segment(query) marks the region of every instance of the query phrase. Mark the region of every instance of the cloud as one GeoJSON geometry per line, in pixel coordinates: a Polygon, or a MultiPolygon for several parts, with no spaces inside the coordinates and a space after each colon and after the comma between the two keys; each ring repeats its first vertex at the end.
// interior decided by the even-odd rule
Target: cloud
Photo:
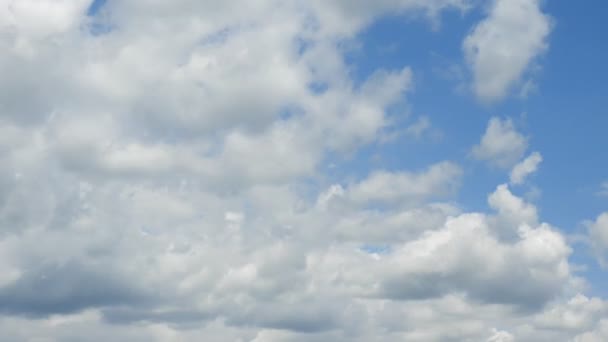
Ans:
{"type": "Polygon", "coordinates": [[[581,334],[576,336],[574,340],[576,342],[599,342],[605,340],[608,336],[608,320],[604,319],[598,324],[594,330],[581,334]]]}
{"type": "Polygon", "coordinates": [[[520,198],[512,194],[506,183],[498,186],[494,192],[488,196],[488,204],[498,213],[494,219],[494,224],[495,232],[499,237],[504,238],[511,239],[520,234],[522,229],[528,229],[528,227],[538,224],[538,215],[536,207],[520,198]]]}
{"type": "Polygon", "coordinates": [[[541,313],[538,314],[534,319],[541,328],[562,330],[567,331],[572,331],[589,330],[598,324],[601,318],[606,315],[608,308],[608,303],[598,298],[590,298],[582,294],[578,294],[566,302],[558,305],[553,305],[547,308],[541,313]]]}
{"type": "Polygon", "coordinates": [[[319,23],[328,30],[338,34],[347,34],[356,31],[365,25],[370,23],[376,17],[389,13],[412,14],[420,14],[437,21],[436,17],[442,10],[449,9],[457,9],[463,11],[469,8],[473,2],[468,0],[434,0],[430,1],[412,0],[387,0],[371,2],[359,0],[352,1],[342,0],[332,2],[328,2],[320,0],[314,0],[312,4],[319,16],[319,23]]]}
{"type": "Polygon", "coordinates": [[[601,265],[605,267],[608,266],[606,258],[606,254],[608,253],[608,213],[602,213],[597,217],[595,221],[587,222],[587,226],[588,232],[590,238],[591,244],[601,265]]]}
{"type": "Polygon", "coordinates": [[[489,338],[488,338],[486,342],[511,342],[515,341],[513,335],[505,331],[495,331],[495,333],[489,338]]]}
{"type": "Polygon", "coordinates": [[[457,187],[460,181],[462,175],[462,171],[460,167],[450,162],[444,162],[433,165],[423,172],[416,174],[405,172],[397,172],[377,171],[372,174],[366,179],[356,184],[349,189],[348,197],[357,202],[386,202],[391,203],[410,200],[417,201],[423,200],[452,193],[457,187]]]}
{"type": "MultiPolygon", "coordinates": [[[[0,16],[3,29],[12,30],[22,38],[27,39],[34,39],[45,38],[51,35],[68,31],[75,28],[82,19],[89,5],[89,0],[84,0],[70,1],[66,0],[54,1],[42,1],[30,0],[18,1],[6,0],[0,7],[0,16]]],[[[23,42],[24,45],[30,42],[23,42]]]]}
{"type": "Polygon", "coordinates": [[[602,182],[600,186],[600,192],[599,190],[598,195],[603,196],[608,196],[608,181],[604,181],[606,182],[602,182]]]}
{"type": "Polygon", "coordinates": [[[479,144],[474,146],[471,152],[473,157],[479,160],[487,161],[492,165],[502,168],[508,168],[514,165],[523,155],[528,146],[528,139],[516,130],[511,119],[502,120],[496,117],[492,117],[489,122],[486,130],[479,144]]]}
{"type": "Polygon", "coordinates": [[[522,184],[527,176],[537,171],[539,165],[542,161],[542,155],[538,152],[534,152],[524,160],[514,166],[512,170],[511,169],[510,180],[511,184],[522,184]]]}
{"type": "Polygon", "coordinates": [[[145,302],[144,296],[142,289],[129,288],[129,285],[118,277],[99,271],[93,271],[92,267],[80,265],[71,262],[66,265],[44,265],[41,269],[28,271],[20,275],[16,281],[0,290],[0,302],[3,313],[25,315],[35,317],[43,317],[52,314],[63,314],[77,312],[87,308],[102,307],[116,305],[137,305],[145,302]]]}
{"type": "Polygon", "coordinates": [[[411,125],[407,128],[406,133],[416,138],[420,138],[424,132],[428,130],[431,126],[430,120],[426,117],[420,117],[415,123],[411,125]]]}
{"type": "Polygon", "coordinates": [[[473,73],[473,92],[482,102],[496,102],[507,96],[511,89],[520,82],[529,68],[531,63],[548,48],[547,40],[552,28],[552,23],[550,17],[542,12],[541,8],[542,0],[492,0],[488,16],[475,26],[463,42],[462,46],[465,57],[473,73]]]}
{"type": "MultiPolygon", "coordinates": [[[[488,197],[490,212],[471,211],[457,202],[464,172],[459,162],[441,161],[419,168],[366,166],[365,170],[346,170],[335,177],[326,167],[381,140],[384,132],[396,128],[389,114],[395,104],[407,102],[415,82],[411,67],[373,70],[366,79],[355,79],[342,46],[383,13],[420,16],[435,23],[443,10],[463,10],[474,2],[454,0],[291,2],[268,0],[243,3],[203,1],[107,1],[97,13],[86,14],[90,1],[0,1],[0,107],[0,329],[3,340],[112,341],[478,341],[514,338],[519,341],[556,341],[546,326],[560,333],[560,338],[602,333],[603,300],[577,296],[582,287],[568,260],[572,252],[563,234],[541,218],[536,207],[513,194],[507,185],[500,185],[488,197]]],[[[493,119],[473,155],[505,168],[520,160],[528,140],[515,130],[510,120],[493,119]]],[[[424,118],[412,128],[412,135],[426,130],[429,124],[424,118]]]]}
{"type": "MultiPolygon", "coordinates": [[[[499,204],[499,215],[509,216],[509,225],[518,237],[509,241],[500,239],[495,232],[500,228],[492,216],[476,213],[464,213],[451,217],[446,212],[438,225],[419,234],[406,236],[404,240],[396,239],[386,242],[390,247],[387,253],[370,257],[355,251],[339,247],[334,248],[312,258],[313,268],[321,279],[344,292],[365,297],[405,301],[437,298],[454,293],[464,293],[469,299],[488,304],[498,304],[511,305],[528,310],[541,307],[562,290],[557,284],[567,282],[570,274],[567,258],[571,251],[562,235],[548,225],[535,223],[537,209],[510,194],[506,188],[498,187],[497,194],[509,197],[499,204]],[[525,285],[515,288],[505,285],[512,281],[525,285]],[[338,279],[331,280],[337,269],[342,270],[338,279]]],[[[349,226],[355,229],[358,221],[351,221],[349,226]]],[[[491,195],[490,203],[497,202],[491,195]]]]}

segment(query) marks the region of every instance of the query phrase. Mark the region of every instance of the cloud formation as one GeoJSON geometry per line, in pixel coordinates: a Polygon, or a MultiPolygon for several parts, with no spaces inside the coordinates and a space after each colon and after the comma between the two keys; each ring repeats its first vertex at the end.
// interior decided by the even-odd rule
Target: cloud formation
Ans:
{"type": "Polygon", "coordinates": [[[539,166],[542,161],[542,155],[538,152],[534,152],[525,159],[513,167],[510,174],[510,180],[511,184],[522,184],[529,175],[537,171],[539,166]]]}
{"type": "MultiPolygon", "coordinates": [[[[467,169],[456,160],[439,160],[417,169],[371,167],[351,178],[329,176],[329,164],[380,140],[394,123],[389,114],[395,104],[408,100],[416,81],[411,67],[374,70],[362,80],[355,79],[346,61],[344,45],[382,14],[399,13],[437,22],[443,10],[464,10],[473,3],[465,0],[341,1],[290,2],[267,0],[245,2],[217,1],[108,1],[93,14],[86,14],[91,1],[0,1],[0,165],[0,330],[5,341],[363,341],[554,341],[564,337],[588,341],[605,336],[605,301],[584,295],[584,282],[575,274],[569,260],[572,250],[561,230],[542,220],[536,208],[502,183],[488,197],[489,211],[468,211],[458,204],[458,193],[467,169]]],[[[507,169],[521,159],[529,142],[508,120],[492,119],[473,156],[507,169]]],[[[489,24],[509,5],[499,1],[489,24]]],[[[423,119],[412,135],[429,128],[423,119]]],[[[601,232],[600,218],[589,230],[601,232]]],[[[532,171],[524,166],[517,179],[532,171]]]]}
{"type": "Polygon", "coordinates": [[[472,88],[473,92],[479,100],[489,103],[496,102],[507,96],[512,88],[520,82],[536,58],[548,49],[547,39],[552,29],[551,18],[541,10],[542,0],[492,0],[490,6],[487,17],[475,26],[464,40],[462,46],[466,60],[471,69],[473,80],[472,88]]]}
{"type": "Polygon", "coordinates": [[[608,213],[602,213],[597,217],[595,221],[587,223],[588,231],[592,246],[601,265],[608,268],[608,261],[606,258],[608,254],[608,213]]]}
{"type": "Polygon", "coordinates": [[[489,122],[485,132],[482,137],[480,143],[474,146],[471,151],[473,157],[479,160],[485,161],[496,167],[505,168],[509,168],[515,164],[524,154],[528,146],[528,138],[523,135],[516,130],[511,119],[501,119],[497,117],[492,117],[489,122]]]}

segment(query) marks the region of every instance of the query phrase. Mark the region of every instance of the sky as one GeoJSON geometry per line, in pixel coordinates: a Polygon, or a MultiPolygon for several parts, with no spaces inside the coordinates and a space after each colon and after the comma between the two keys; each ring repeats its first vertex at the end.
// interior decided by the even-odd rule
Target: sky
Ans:
{"type": "Polygon", "coordinates": [[[606,157],[608,117],[604,109],[608,52],[601,33],[608,32],[605,1],[505,0],[278,0],[230,1],[172,0],[0,0],[0,334],[2,341],[212,341],[225,342],[372,341],[592,342],[608,340],[608,172],[606,157]]]}

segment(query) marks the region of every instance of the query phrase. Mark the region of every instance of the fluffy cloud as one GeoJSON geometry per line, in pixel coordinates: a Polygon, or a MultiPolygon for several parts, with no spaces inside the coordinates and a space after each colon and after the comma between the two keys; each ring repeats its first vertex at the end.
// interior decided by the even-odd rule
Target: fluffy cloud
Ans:
{"type": "Polygon", "coordinates": [[[608,252],[608,213],[603,213],[599,215],[595,221],[587,223],[588,233],[590,237],[591,243],[601,264],[604,266],[608,266],[608,261],[606,260],[606,256],[608,252]]]}
{"type": "MultiPolygon", "coordinates": [[[[0,1],[0,72],[0,248],[0,330],[7,341],[49,340],[128,341],[502,341],[552,341],[547,326],[567,336],[601,336],[605,302],[579,294],[582,287],[567,260],[572,252],[560,230],[542,221],[535,206],[512,193],[507,185],[501,185],[487,198],[492,212],[467,212],[456,203],[464,167],[453,161],[440,161],[418,170],[372,167],[360,176],[332,178],[325,173],[329,158],[337,160],[379,140],[392,123],[388,114],[392,106],[405,100],[414,84],[412,69],[376,70],[365,80],[353,80],[341,45],[383,13],[419,14],[436,21],[441,10],[466,8],[469,1],[437,0],[307,2],[259,1],[245,3],[192,1],[108,1],[95,16],[86,15],[89,1],[33,1],[0,1]]],[[[528,141],[507,121],[493,119],[474,156],[501,166],[514,163],[522,156],[528,141]]]]}
{"type": "Polygon", "coordinates": [[[462,46],[464,51],[465,57],[473,72],[473,91],[478,98],[485,102],[495,102],[506,96],[511,88],[520,81],[532,62],[548,48],[547,39],[552,27],[550,17],[542,12],[541,7],[542,0],[492,0],[488,16],[475,26],[465,39],[462,46]]]}
{"type": "Polygon", "coordinates": [[[528,145],[528,139],[516,130],[511,119],[502,120],[494,116],[489,122],[486,130],[479,144],[473,147],[471,152],[473,157],[477,159],[486,161],[495,166],[503,168],[508,168],[515,164],[523,155],[528,145]]]}
{"type": "Polygon", "coordinates": [[[594,330],[579,335],[575,337],[574,342],[598,342],[606,340],[608,337],[608,320],[604,319],[597,326],[594,330]]]}
{"type": "Polygon", "coordinates": [[[510,174],[510,180],[511,184],[522,184],[525,180],[527,176],[537,171],[539,165],[542,161],[542,155],[538,152],[534,152],[529,156],[525,159],[513,167],[510,174]]]}
{"type": "Polygon", "coordinates": [[[397,172],[377,171],[372,174],[366,179],[353,186],[349,190],[348,196],[353,200],[359,202],[383,202],[394,203],[400,201],[427,199],[433,197],[440,196],[452,193],[458,185],[462,172],[458,166],[449,162],[445,162],[433,165],[426,171],[418,174],[414,174],[406,172],[397,172]]]}
{"type": "Polygon", "coordinates": [[[543,312],[537,315],[534,319],[540,328],[554,329],[566,331],[576,331],[592,329],[600,322],[598,322],[608,311],[608,306],[606,302],[598,298],[589,298],[581,294],[577,294],[567,302],[547,307],[543,312]]]}
{"type": "Polygon", "coordinates": [[[51,1],[27,0],[21,1],[7,0],[3,0],[0,6],[0,16],[3,30],[11,31],[20,38],[25,40],[19,43],[27,44],[27,39],[34,38],[44,38],[54,34],[65,32],[75,28],[82,19],[84,13],[87,9],[89,5],[89,0],[83,0],[71,1],[67,0],[51,1]]]}

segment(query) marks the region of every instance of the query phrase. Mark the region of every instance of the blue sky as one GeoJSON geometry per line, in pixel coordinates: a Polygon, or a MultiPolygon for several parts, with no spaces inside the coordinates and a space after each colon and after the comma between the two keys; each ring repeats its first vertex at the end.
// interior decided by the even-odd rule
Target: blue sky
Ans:
{"type": "Polygon", "coordinates": [[[603,37],[607,4],[598,0],[583,2],[544,0],[223,1],[57,0],[0,0],[0,187],[0,334],[8,341],[201,341],[295,342],[300,341],[376,341],[595,342],[608,340],[608,167],[606,157],[608,117],[604,104],[608,54],[603,37]]]}
{"type": "MultiPolygon", "coordinates": [[[[608,77],[608,69],[603,65],[608,56],[608,50],[601,42],[601,33],[608,30],[603,14],[608,8],[604,2],[594,1],[586,7],[548,0],[544,7],[553,19],[554,29],[549,39],[550,49],[537,60],[538,71],[534,74],[539,87],[525,99],[513,94],[500,103],[489,105],[479,104],[471,95],[458,89],[466,81],[446,74],[450,67],[456,68],[466,77],[466,66],[460,48],[460,38],[467,34],[484,13],[480,7],[466,13],[450,12],[443,14],[440,27],[432,29],[428,22],[391,15],[380,19],[360,34],[361,48],[353,52],[350,60],[354,74],[363,79],[379,66],[389,69],[410,66],[414,67],[418,81],[410,102],[411,115],[427,115],[444,134],[441,142],[406,142],[366,153],[355,167],[364,169],[374,153],[379,153],[388,168],[419,167],[435,160],[457,156],[458,160],[467,165],[463,188],[467,190],[460,194],[459,200],[470,210],[487,210],[486,195],[505,175],[499,170],[485,167],[468,158],[468,150],[484,129],[489,116],[513,117],[522,131],[531,138],[530,149],[541,151],[544,157],[541,169],[533,179],[534,186],[541,190],[541,194],[535,201],[546,219],[569,234],[577,235],[583,232],[582,222],[598,215],[606,209],[607,197],[598,196],[600,185],[606,178],[606,155],[608,118],[604,105],[605,93],[603,85],[608,77]]],[[[607,294],[608,278],[583,245],[577,247],[574,258],[590,268],[583,274],[593,280],[592,285],[594,293],[607,294]]],[[[521,195],[530,189],[524,187],[517,189],[521,195]]]]}
{"type": "MultiPolygon", "coordinates": [[[[608,69],[602,66],[608,52],[598,40],[607,25],[602,17],[604,2],[594,1],[596,10],[548,1],[545,9],[555,19],[554,30],[549,40],[550,48],[538,61],[540,69],[537,75],[538,89],[525,99],[513,95],[500,103],[491,105],[478,104],[470,94],[463,94],[457,90],[460,80],[452,80],[436,71],[454,66],[467,73],[460,48],[460,38],[466,34],[480,17],[480,8],[465,14],[450,12],[442,16],[442,26],[435,31],[429,29],[429,23],[417,20],[405,20],[401,17],[390,17],[381,19],[361,34],[362,48],[353,54],[352,66],[357,76],[363,78],[380,65],[387,69],[414,66],[418,82],[410,103],[412,115],[428,115],[445,133],[446,143],[420,144],[412,148],[406,144],[397,148],[407,151],[410,147],[417,152],[399,160],[406,166],[426,165],[429,161],[457,155],[464,161],[469,148],[484,130],[490,115],[514,118],[525,133],[531,137],[531,149],[542,151],[545,158],[542,171],[534,180],[544,193],[539,200],[545,214],[565,227],[574,227],[583,219],[596,215],[605,208],[606,200],[596,196],[599,184],[606,178],[606,167],[603,152],[608,143],[608,136],[604,132],[608,118],[602,105],[603,95],[602,85],[608,77],[608,69]],[[572,203],[563,198],[576,198],[572,203]]],[[[482,194],[490,190],[502,174],[472,165],[472,185],[487,178],[487,186],[467,199],[474,208],[486,204],[482,194]]]]}

